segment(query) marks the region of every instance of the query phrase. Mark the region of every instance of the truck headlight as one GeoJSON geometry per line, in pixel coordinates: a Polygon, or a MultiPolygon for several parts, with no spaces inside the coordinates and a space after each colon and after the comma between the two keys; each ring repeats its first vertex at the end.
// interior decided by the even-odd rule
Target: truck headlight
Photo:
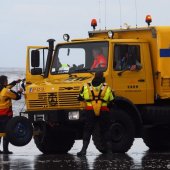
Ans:
{"type": "Polygon", "coordinates": [[[64,34],[63,37],[64,40],[68,42],[70,38],[71,37],[67,34],[64,34]]]}
{"type": "Polygon", "coordinates": [[[68,113],[68,116],[69,120],[78,120],[79,118],[79,111],[72,111],[68,113]]]}
{"type": "Polygon", "coordinates": [[[108,31],[108,38],[113,39],[114,36],[114,32],[112,31],[108,31]]]}
{"type": "Polygon", "coordinates": [[[45,121],[45,117],[44,114],[35,114],[34,117],[34,121],[45,121]]]}

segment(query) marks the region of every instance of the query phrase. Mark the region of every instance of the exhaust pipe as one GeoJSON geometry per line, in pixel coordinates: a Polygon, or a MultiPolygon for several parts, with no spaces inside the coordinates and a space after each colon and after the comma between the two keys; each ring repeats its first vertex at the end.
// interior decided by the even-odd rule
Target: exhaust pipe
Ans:
{"type": "Polygon", "coordinates": [[[47,78],[49,74],[51,64],[53,53],[54,48],[54,44],[55,40],[54,39],[50,39],[46,41],[49,43],[48,56],[47,54],[46,68],[45,69],[44,78],[47,78]]]}

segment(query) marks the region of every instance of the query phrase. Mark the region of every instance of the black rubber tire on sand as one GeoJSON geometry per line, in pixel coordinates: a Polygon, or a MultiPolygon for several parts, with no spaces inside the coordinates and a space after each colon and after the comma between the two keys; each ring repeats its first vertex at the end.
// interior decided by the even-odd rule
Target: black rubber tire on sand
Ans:
{"type": "Polygon", "coordinates": [[[54,130],[48,127],[47,126],[46,132],[41,132],[41,134],[39,135],[34,136],[34,141],[37,147],[42,153],[47,154],[63,154],[68,152],[72,147],[74,143],[74,135],[66,131],[60,129],[58,130],[54,130]]]}
{"type": "Polygon", "coordinates": [[[166,126],[158,126],[160,127],[155,127],[149,128],[144,130],[143,137],[144,143],[148,146],[151,151],[170,151],[170,135],[169,130],[170,132],[170,127],[166,126]]]}
{"type": "Polygon", "coordinates": [[[10,143],[14,145],[15,146],[24,146],[26,145],[31,141],[33,133],[33,128],[31,123],[26,117],[20,116],[16,116],[9,120],[6,126],[5,133],[6,131],[6,135],[10,143]]]}
{"type": "MultiPolygon", "coordinates": [[[[111,119],[110,117],[111,124],[109,129],[111,138],[112,146],[112,152],[115,153],[123,153],[128,151],[131,147],[133,143],[135,134],[135,128],[134,123],[131,117],[124,111],[120,109],[116,108],[117,109],[111,109],[110,113],[111,119]]],[[[98,150],[103,153],[106,153],[106,142],[104,139],[104,134],[101,134],[100,131],[100,127],[99,125],[94,129],[93,140],[95,145],[98,150]]]]}
{"type": "Polygon", "coordinates": [[[107,149],[106,146],[106,142],[104,138],[104,136],[105,135],[101,134],[101,129],[99,128],[101,128],[99,124],[100,123],[97,123],[94,130],[92,137],[92,139],[94,143],[94,144],[98,150],[102,153],[106,153],[107,149]]]}

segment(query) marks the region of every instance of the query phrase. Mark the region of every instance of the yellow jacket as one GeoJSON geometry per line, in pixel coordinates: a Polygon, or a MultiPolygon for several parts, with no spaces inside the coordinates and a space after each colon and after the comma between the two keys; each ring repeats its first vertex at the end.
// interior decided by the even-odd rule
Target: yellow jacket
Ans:
{"type": "Polygon", "coordinates": [[[86,103],[86,109],[89,110],[94,110],[96,116],[99,116],[100,112],[100,110],[108,110],[108,108],[107,107],[110,102],[114,100],[114,95],[110,87],[105,83],[101,83],[99,86],[95,87],[90,83],[88,83],[83,86],[82,90],[79,95],[79,100],[84,100],[86,103]]]}
{"type": "Polygon", "coordinates": [[[19,100],[21,97],[21,93],[18,92],[18,93],[15,92],[10,89],[11,87],[12,86],[8,86],[3,88],[2,89],[0,92],[0,116],[11,116],[13,114],[12,109],[12,103],[11,99],[15,100],[19,100]]]}

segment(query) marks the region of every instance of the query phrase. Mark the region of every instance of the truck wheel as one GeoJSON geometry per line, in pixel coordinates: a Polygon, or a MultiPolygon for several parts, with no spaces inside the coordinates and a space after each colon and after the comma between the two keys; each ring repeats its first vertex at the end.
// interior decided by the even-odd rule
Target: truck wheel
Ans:
{"type": "MultiPolygon", "coordinates": [[[[112,146],[112,152],[115,153],[123,153],[128,151],[132,145],[134,140],[135,132],[134,122],[133,121],[129,115],[124,111],[116,108],[117,109],[112,109],[110,115],[111,113],[111,124],[109,129],[112,146]]],[[[100,129],[99,127],[94,130],[93,140],[96,147],[100,152],[105,153],[107,148],[106,147],[106,142],[104,138],[104,134],[102,134],[100,133],[100,129]]]]}
{"type": "Polygon", "coordinates": [[[135,134],[135,128],[134,123],[131,117],[123,110],[116,108],[112,109],[111,110],[111,119],[113,122],[111,125],[110,129],[110,133],[112,144],[112,152],[115,153],[123,153],[128,151],[131,147],[133,143],[135,134]]]}
{"type": "Polygon", "coordinates": [[[149,128],[144,130],[143,137],[144,143],[148,146],[151,151],[166,151],[164,150],[169,151],[170,149],[170,137],[169,130],[170,132],[170,127],[152,127],[154,128],[149,128]]]}
{"type": "Polygon", "coordinates": [[[6,128],[6,135],[10,143],[14,145],[15,146],[24,146],[26,145],[31,141],[33,133],[33,128],[31,122],[25,117],[19,116],[15,116],[17,117],[14,117],[8,121],[6,128]]]}
{"type": "Polygon", "coordinates": [[[59,130],[54,130],[48,127],[47,126],[46,131],[40,131],[42,132],[38,135],[34,136],[34,141],[37,147],[42,153],[47,154],[60,154],[67,153],[72,147],[74,143],[74,139],[73,135],[65,131],[59,130]]]}
{"type": "Polygon", "coordinates": [[[92,139],[94,143],[94,144],[98,150],[102,153],[106,153],[107,149],[106,147],[106,143],[104,139],[104,135],[102,134],[101,133],[101,129],[99,128],[101,128],[99,124],[100,123],[97,123],[93,132],[92,139]]]}

